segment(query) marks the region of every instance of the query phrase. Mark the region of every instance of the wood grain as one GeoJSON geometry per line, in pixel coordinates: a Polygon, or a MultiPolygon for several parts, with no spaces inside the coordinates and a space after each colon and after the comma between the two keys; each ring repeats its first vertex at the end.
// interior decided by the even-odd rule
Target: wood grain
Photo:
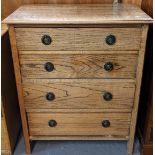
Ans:
{"type": "Polygon", "coordinates": [[[1,141],[2,141],[1,146],[2,154],[4,151],[8,151],[11,155],[11,149],[9,141],[8,132],[7,133],[8,129],[7,131],[6,121],[4,117],[3,118],[2,120],[1,118],[1,141]]]}
{"type": "MultiPolygon", "coordinates": [[[[23,126],[26,143],[27,152],[30,153],[30,139],[50,139],[55,138],[60,139],[67,135],[73,139],[82,136],[85,138],[91,136],[95,136],[108,139],[124,139],[128,140],[128,152],[132,154],[137,114],[143,64],[146,37],[148,26],[147,24],[152,23],[152,19],[136,6],[120,4],[112,5],[107,4],[103,5],[96,4],[92,5],[64,5],[29,5],[21,7],[4,21],[4,23],[12,24],[16,27],[14,32],[14,27],[10,27],[10,32],[17,85],[19,95],[23,126]],[[91,59],[94,51],[98,51],[96,56],[94,52],[94,56],[98,58],[92,61],[97,62],[94,67],[102,65],[96,60],[102,60],[102,55],[106,54],[101,51],[106,51],[109,59],[113,53],[113,57],[116,61],[117,54],[121,58],[120,63],[123,58],[125,63],[130,68],[134,63],[137,68],[134,72],[134,78],[136,74],[136,79],[114,79],[107,77],[108,79],[93,79],[70,79],[70,75],[68,79],[47,79],[47,77],[40,79],[35,78],[33,79],[27,77],[32,74],[32,71],[27,73],[27,76],[22,78],[20,73],[21,69],[25,64],[22,63],[31,60],[31,64],[36,61],[42,65],[47,55],[42,57],[42,51],[47,52],[52,62],[56,59],[54,65],[63,67],[62,61],[67,59],[67,65],[74,60],[74,65],[77,59],[90,65],[87,57],[91,55],[91,59]],[[47,47],[41,43],[41,37],[45,34],[51,35],[53,43],[47,47]],[[116,36],[116,43],[112,46],[106,45],[105,40],[106,36],[112,34],[116,36]],[[55,93],[56,99],[50,103],[45,100],[46,93],[51,91],[55,93]],[[107,90],[113,93],[113,99],[108,102],[103,101],[103,95],[107,90]],[[111,123],[110,127],[105,129],[100,126],[103,119],[109,119],[111,123]],[[51,119],[55,119],[58,124],[55,128],[48,128],[48,121],[51,119]],[[125,55],[127,59],[129,55],[132,58],[127,60],[122,57],[125,55]],[[79,51],[84,52],[78,58],[79,51]],[[129,53],[120,54],[125,50],[129,53]],[[76,51],[73,53],[65,54],[68,52],[76,51]],[[19,64],[19,58],[21,60],[21,67],[19,64]],[[126,63],[132,60],[129,65],[126,63]],[[37,55],[32,53],[36,51],[37,55]],[[137,55],[138,57],[138,65],[137,62],[137,55]],[[39,62],[39,59],[44,60],[39,62]],[[91,53],[86,53],[90,51],[91,53]],[[58,54],[53,54],[57,52],[58,54]]],[[[66,68],[62,68],[60,72],[66,70],[66,68]]],[[[135,3],[140,4],[140,0],[135,3]]],[[[129,0],[123,0],[125,3],[129,0]]],[[[61,76],[58,74],[56,78],[61,76]]],[[[33,3],[38,2],[34,0],[33,3]]],[[[39,76],[37,71],[36,75],[39,76]]]]}
{"type": "Polygon", "coordinates": [[[147,0],[142,0],[142,2],[141,6],[144,11],[150,16],[153,18],[153,0],[149,0],[145,1],[147,0]]]}
{"type": "Polygon", "coordinates": [[[141,30],[140,28],[136,28],[132,27],[134,28],[16,28],[16,32],[17,46],[18,50],[63,50],[61,51],[68,50],[91,50],[89,51],[96,50],[139,50],[140,46],[140,42],[141,30]],[[47,35],[51,36],[53,42],[49,45],[44,45],[41,40],[41,39],[43,35],[47,35]],[[108,35],[114,35],[116,38],[116,43],[113,45],[108,45],[105,40],[108,35]]]}
{"type": "Polygon", "coordinates": [[[57,109],[112,109],[110,108],[117,109],[128,109],[132,108],[134,96],[134,92],[135,86],[133,82],[128,82],[124,80],[124,82],[121,80],[114,80],[114,83],[112,80],[86,79],[88,80],[78,79],[70,80],[72,79],[52,80],[47,80],[43,79],[45,80],[34,80],[40,82],[30,83],[25,83],[23,84],[25,103],[25,107],[28,109],[48,109],[52,108],[57,109]],[[106,101],[103,99],[103,95],[107,92],[111,92],[113,95],[113,99],[110,101],[106,101]],[[51,101],[46,100],[46,94],[49,92],[53,92],[55,95],[55,100],[51,101]]]}
{"type": "Polygon", "coordinates": [[[131,154],[132,154],[133,150],[134,140],[135,131],[136,125],[137,117],[139,102],[140,91],[141,85],[142,75],[144,59],[145,54],[145,50],[147,35],[148,29],[148,25],[144,25],[142,29],[141,44],[141,48],[139,52],[138,64],[137,68],[136,83],[135,97],[134,101],[134,105],[131,118],[130,133],[128,144],[128,153],[131,154]]]}
{"type": "Polygon", "coordinates": [[[104,3],[102,4],[107,3],[113,3],[113,0],[101,0],[103,1],[99,0],[22,0],[23,4],[78,4],[89,3],[93,4],[94,3],[102,3],[100,4],[104,3]]]}
{"type": "Polygon", "coordinates": [[[81,141],[85,140],[89,141],[87,140],[101,140],[99,141],[104,140],[128,140],[128,136],[124,136],[116,135],[114,136],[113,134],[113,137],[111,137],[104,135],[100,136],[102,135],[99,136],[95,135],[96,136],[90,135],[92,136],[88,135],[90,136],[80,136],[82,135],[78,136],[57,136],[51,135],[53,136],[30,136],[30,139],[33,140],[81,140],[81,141]]]}
{"type": "Polygon", "coordinates": [[[80,55],[82,54],[74,55],[67,55],[61,54],[63,55],[55,55],[51,54],[47,55],[46,54],[42,55],[20,55],[20,61],[22,78],[75,78],[135,78],[137,65],[137,55],[130,55],[126,54],[122,55],[117,54],[93,55],[80,55]],[[51,72],[46,71],[44,67],[47,62],[49,62],[53,64],[55,69],[51,72]],[[111,71],[107,71],[104,69],[104,65],[108,62],[114,63],[113,64],[113,70],[111,71]]]}
{"type": "Polygon", "coordinates": [[[137,5],[137,6],[141,7],[142,0],[121,0],[122,3],[133,4],[137,5]]]}
{"type": "MultiPolygon", "coordinates": [[[[73,4],[77,3],[78,4],[84,4],[82,3],[90,4],[88,3],[93,4],[104,4],[111,3],[109,4],[113,3],[113,0],[2,0],[2,20],[12,13],[15,10],[21,5],[26,4],[73,4]]],[[[141,4],[141,1],[143,0],[122,0],[122,3],[137,4],[140,8],[141,4]]],[[[144,0],[143,2],[145,3],[144,0]]]]}
{"type": "Polygon", "coordinates": [[[28,118],[30,134],[31,136],[38,135],[45,135],[43,136],[50,135],[55,135],[53,136],[60,135],[58,136],[65,135],[93,135],[104,135],[108,137],[119,136],[123,136],[125,137],[129,135],[129,131],[130,119],[131,114],[129,113],[52,113],[54,114],[48,113],[28,113],[28,118]],[[57,126],[52,128],[48,126],[48,121],[50,120],[54,120],[57,122],[57,126]],[[102,127],[102,121],[105,120],[109,120],[110,122],[110,126],[111,127],[107,128],[102,127]]]}
{"type": "Polygon", "coordinates": [[[142,147],[144,148],[141,150],[142,155],[153,155],[153,146],[150,144],[146,144],[142,147]]]}
{"type": "Polygon", "coordinates": [[[1,141],[2,146],[3,146],[1,151],[3,152],[2,154],[8,153],[6,152],[12,153],[15,147],[15,146],[21,126],[20,114],[19,110],[17,93],[15,80],[13,64],[11,54],[11,49],[9,40],[9,36],[8,31],[1,36],[1,99],[2,113],[1,111],[2,117],[2,123],[4,128],[2,130],[2,137],[4,140],[1,141]],[[8,146],[9,144],[9,148],[8,146]]]}
{"type": "Polygon", "coordinates": [[[87,56],[87,54],[92,55],[90,54],[95,55],[104,54],[109,55],[107,54],[112,55],[112,54],[116,55],[120,55],[124,54],[122,55],[129,54],[127,55],[134,54],[135,56],[138,55],[139,51],[133,51],[135,50],[129,51],[115,51],[111,50],[107,51],[94,51],[96,50],[90,51],[81,51],[83,50],[77,51],[42,51],[44,50],[40,51],[35,51],[35,50],[33,51],[17,51],[19,52],[19,56],[22,55],[44,55],[42,54],[49,55],[82,55],[86,54],[87,56]]]}
{"type": "Polygon", "coordinates": [[[22,6],[12,14],[4,20],[4,23],[11,24],[36,24],[34,25],[41,24],[93,24],[100,24],[129,23],[127,24],[134,23],[152,23],[152,19],[146,14],[137,6],[136,6],[129,4],[120,4],[120,3],[115,5],[109,4],[58,4],[52,5],[48,4],[48,5],[44,4],[40,5],[26,5],[22,6]]]}
{"type": "Polygon", "coordinates": [[[41,112],[46,113],[46,112],[50,113],[61,112],[69,113],[74,112],[72,113],[77,112],[81,113],[90,112],[96,112],[94,113],[101,112],[113,112],[120,113],[118,112],[128,113],[132,112],[132,111],[131,107],[129,110],[129,108],[127,109],[123,109],[123,110],[119,108],[117,109],[112,108],[110,109],[100,108],[102,109],[56,109],[52,108],[48,109],[34,109],[30,108],[32,109],[26,109],[26,112],[32,112],[30,113],[37,112],[41,112]]]}
{"type": "Polygon", "coordinates": [[[27,122],[26,113],[24,105],[23,91],[21,83],[20,64],[19,66],[19,64],[18,53],[16,43],[15,30],[13,26],[10,26],[9,29],[10,41],[12,50],[12,54],[13,62],[15,73],[16,83],[18,95],[19,105],[21,115],[23,131],[24,139],[25,141],[26,151],[29,155],[31,152],[29,136],[28,126],[27,122]]]}
{"type": "MultiPolygon", "coordinates": [[[[125,23],[125,24],[116,23],[114,24],[74,24],[76,25],[70,24],[60,24],[62,25],[58,24],[41,24],[37,25],[31,24],[14,24],[14,27],[17,28],[133,28],[133,23],[129,24],[125,23]]],[[[134,28],[141,28],[142,24],[136,23],[134,23],[134,28]]],[[[4,21],[3,23],[5,23],[4,21]]]]}
{"type": "Polygon", "coordinates": [[[8,28],[7,24],[1,24],[1,38],[7,31],[8,33],[8,28]]]}
{"type": "Polygon", "coordinates": [[[15,11],[22,3],[21,0],[2,0],[1,3],[1,7],[2,5],[1,9],[2,17],[1,15],[2,19],[1,20],[5,19],[5,18],[15,11]]]}

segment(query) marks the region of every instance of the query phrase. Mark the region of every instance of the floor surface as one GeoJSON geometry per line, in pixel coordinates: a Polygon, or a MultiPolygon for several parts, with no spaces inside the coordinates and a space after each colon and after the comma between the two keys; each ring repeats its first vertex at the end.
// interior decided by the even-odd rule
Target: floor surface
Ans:
{"type": "MultiPolygon", "coordinates": [[[[32,155],[127,155],[127,142],[125,141],[37,141],[34,146],[32,153],[32,155]]],[[[25,150],[23,137],[20,137],[14,153],[14,155],[26,155],[25,150]]],[[[136,140],[135,145],[134,154],[132,155],[140,155],[139,150],[140,150],[139,145],[140,147],[138,140],[136,140]]]]}

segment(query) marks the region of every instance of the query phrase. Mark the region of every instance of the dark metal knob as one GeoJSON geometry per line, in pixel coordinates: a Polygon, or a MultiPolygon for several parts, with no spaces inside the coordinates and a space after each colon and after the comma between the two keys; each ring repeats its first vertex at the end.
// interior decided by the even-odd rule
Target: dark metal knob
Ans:
{"type": "Polygon", "coordinates": [[[54,65],[52,63],[48,62],[44,65],[45,70],[49,72],[53,71],[54,69],[54,65]]]}
{"type": "Polygon", "coordinates": [[[48,123],[49,126],[51,127],[55,127],[57,124],[58,123],[54,120],[50,120],[48,123]]]}
{"type": "Polygon", "coordinates": [[[112,71],[113,69],[113,64],[114,63],[109,62],[105,63],[104,68],[106,71],[112,71]]]}
{"type": "Polygon", "coordinates": [[[49,91],[46,95],[46,99],[49,101],[51,101],[55,99],[55,97],[54,93],[50,92],[49,91]]]}
{"type": "Polygon", "coordinates": [[[41,40],[44,45],[50,45],[52,41],[51,37],[49,35],[46,35],[42,36],[41,40]]]}
{"type": "Polygon", "coordinates": [[[102,126],[105,128],[110,127],[110,121],[108,120],[103,120],[102,122],[102,126]]]}
{"type": "Polygon", "coordinates": [[[104,100],[108,101],[112,100],[112,96],[113,97],[111,93],[110,92],[106,92],[103,96],[104,100]]]}
{"type": "Polygon", "coordinates": [[[116,40],[115,36],[113,35],[108,35],[105,40],[107,41],[105,42],[109,45],[111,45],[115,44],[116,40]]]}

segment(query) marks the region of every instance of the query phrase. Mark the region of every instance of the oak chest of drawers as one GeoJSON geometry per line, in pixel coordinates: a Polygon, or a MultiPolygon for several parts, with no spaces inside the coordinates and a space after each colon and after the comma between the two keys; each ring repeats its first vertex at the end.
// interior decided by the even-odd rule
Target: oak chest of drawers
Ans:
{"type": "Polygon", "coordinates": [[[5,20],[9,27],[10,37],[16,77],[24,135],[27,153],[31,153],[30,144],[30,140],[60,140],[64,139],[69,140],[128,140],[128,152],[132,154],[134,138],[137,114],[142,72],[145,49],[145,45],[147,37],[148,24],[152,22],[151,18],[144,13],[136,6],[119,4],[113,5],[83,5],[77,4],[75,5],[40,5],[22,6],[5,20]]]}

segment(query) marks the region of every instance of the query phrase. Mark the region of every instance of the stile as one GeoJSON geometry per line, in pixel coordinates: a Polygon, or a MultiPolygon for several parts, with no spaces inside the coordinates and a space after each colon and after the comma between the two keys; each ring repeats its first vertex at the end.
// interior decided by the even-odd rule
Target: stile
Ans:
{"type": "Polygon", "coordinates": [[[16,84],[18,93],[19,104],[21,115],[23,131],[23,133],[25,140],[26,151],[27,153],[31,153],[30,141],[29,136],[28,126],[27,122],[26,113],[24,105],[23,91],[21,83],[22,81],[20,72],[20,68],[18,56],[18,53],[16,45],[15,30],[13,26],[10,26],[9,29],[10,40],[12,51],[12,55],[14,67],[16,80],[16,84]]]}
{"type": "Polygon", "coordinates": [[[132,114],[131,118],[130,135],[128,143],[128,153],[131,154],[132,154],[133,149],[133,145],[135,132],[137,117],[139,101],[140,93],[141,84],[142,76],[143,67],[145,54],[146,41],[147,37],[148,27],[149,29],[148,25],[144,25],[142,28],[141,46],[139,53],[139,56],[137,68],[136,83],[135,98],[132,114]]]}

